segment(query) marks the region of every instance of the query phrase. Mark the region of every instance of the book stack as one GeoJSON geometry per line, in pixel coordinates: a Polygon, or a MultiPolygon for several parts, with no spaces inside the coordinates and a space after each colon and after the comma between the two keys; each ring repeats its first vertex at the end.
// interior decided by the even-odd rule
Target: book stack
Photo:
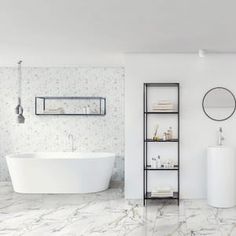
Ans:
{"type": "Polygon", "coordinates": [[[174,110],[174,104],[170,101],[166,100],[162,100],[162,101],[157,102],[159,103],[154,103],[152,107],[152,110],[155,111],[159,112],[172,111],[174,110]]]}
{"type": "Polygon", "coordinates": [[[166,188],[154,188],[151,192],[151,197],[161,197],[159,198],[166,197],[173,197],[174,192],[172,188],[168,187],[164,187],[166,188]]]}

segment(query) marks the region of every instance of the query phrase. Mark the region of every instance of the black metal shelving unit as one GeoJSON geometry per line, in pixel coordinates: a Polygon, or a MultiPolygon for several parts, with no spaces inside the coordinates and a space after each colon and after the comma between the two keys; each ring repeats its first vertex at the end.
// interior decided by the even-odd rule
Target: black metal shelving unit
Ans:
{"type": "Polygon", "coordinates": [[[179,206],[180,180],[180,172],[179,168],[180,164],[180,145],[179,141],[180,135],[180,117],[179,113],[180,109],[180,100],[179,83],[144,83],[143,90],[143,203],[145,207],[146,201],[151,199],[160,200],[177,200],[179,206]],[[148,115],[177,115],[177,122],[178,130],[177,139],[167,140],[160,140],[156,141],[147,137],[148,119],[148,115]],[[177,143],[177,163],[178,165],[172,168],[155,168],[157,169],[151,168],[148,164],[148,143],[177,143]],[[152,197],[150,192],[148,192],[148,173],[155,171],[177,171],[177,192],[174,192],[173,197],[152,197]],[[177,111],[156,112],[148,111],[148,87],[175,87],[177,90],[177,111]]]}

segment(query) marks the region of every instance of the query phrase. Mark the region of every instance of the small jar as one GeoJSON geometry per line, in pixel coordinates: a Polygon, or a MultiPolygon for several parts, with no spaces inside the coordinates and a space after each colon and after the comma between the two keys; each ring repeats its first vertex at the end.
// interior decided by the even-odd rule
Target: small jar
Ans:
{"type": "Polygon", "coordinates": [[[166,162],[164,162],[163,165],[164,168],[168,168],[168,163],[166,162]]]}

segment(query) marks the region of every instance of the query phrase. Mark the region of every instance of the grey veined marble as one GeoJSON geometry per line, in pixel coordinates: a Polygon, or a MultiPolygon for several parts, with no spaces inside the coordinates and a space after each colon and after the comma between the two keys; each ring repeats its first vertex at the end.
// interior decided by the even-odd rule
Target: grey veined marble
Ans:
{"type": "Polygon", "coordinates": [[[45,236],[49,235],[82,236],[121,236],[125,235],[138,236],[152,235],[163,236],[178,236],[215,235],[220,236],[229,235],[233,236],[236,235],[236,208],[228,209],[217,209],[209,207],[204,200],[188,200],[182,201],[179,207],[174,204],[150,202],[147,207],[143,207],[141,202],[124,200],[122,188],[112,188],[104,192],[93,194],[77,195],[79,194],[69,195],[27,195],[13,193],[10,183],[1,183],[0,188],[0,235],[36,235],[45,236]]]}

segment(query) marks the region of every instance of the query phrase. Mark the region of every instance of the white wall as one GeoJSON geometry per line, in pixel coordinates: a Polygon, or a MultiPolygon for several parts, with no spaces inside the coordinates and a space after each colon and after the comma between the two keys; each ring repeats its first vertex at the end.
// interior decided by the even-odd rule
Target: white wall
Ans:
{"type": "Polygon", "coordinates": [[[91,67],[120,67],[124,65],[124,58],[123,54],[119,53],[102,53],[96,52],[98,53],[79,52],[74,50],[72,51],[59,50],[54,51],[52,50],[29,48],[27,47],[25,48],[21,46],[15,48],[10,45],[5,45],[3,50],[0,49],[0,67],[9,67],[16,66],[19,60],[23,60],[23,66],[30,67],[61,67],[65,66],[74,67],[82,66],[91,67]],[[8,49],[11,48],[11,51],[8,49]]]}
{"type": "Polygon", "coordinates": [[[222,126],[226,138],[225,143],[227,145],[236,146],[235,140],[236,130],[236,114],[228,120],[223,122],[215,122],[206,117],[202,110],[202,99],[206,91],[215,86],[222,86],[229,89],[236,95],[236,54],[212,54],[208,55],[204,58],[199,58],[197,54],[126,54],[126,61],[125,96],[125,198],[142,198],[143,148],[143,82],[180,82],[180,102],[181,108],[180,112],[181,124],[180,136],[181,158],[180,168],[181,198],[206,198],[206,150],[207,146],[216,144],[217,131],[218,127],[222,126]]]}
{"type": "Polygon", "coordinates": [[[57,151],[71,151],[71,145],[68,139],[68,134],[72,134],[75,138],[75,144],[78,151],[107,151],[116,153],[116,161],[112,179],[116,181],[123,180],[124,164],[124,68],[120,67],[62,67],[58,68],[54,67],[42,67],[38,68],[34,67],[23,67],[22,92],[22,103],[24,108],[25,124],[17,124],[16,119],[15,108],[17,104],[17,72],[16,68],[0,67],[0,181],[6,181],[10,180],[4,156],[9,153],[22,152],[57,151]],[[88,117],[76,116],[36,116],[34,113],[34,96],[99,96],[106,97],[107,101],[107,116],[88,117]]]}

